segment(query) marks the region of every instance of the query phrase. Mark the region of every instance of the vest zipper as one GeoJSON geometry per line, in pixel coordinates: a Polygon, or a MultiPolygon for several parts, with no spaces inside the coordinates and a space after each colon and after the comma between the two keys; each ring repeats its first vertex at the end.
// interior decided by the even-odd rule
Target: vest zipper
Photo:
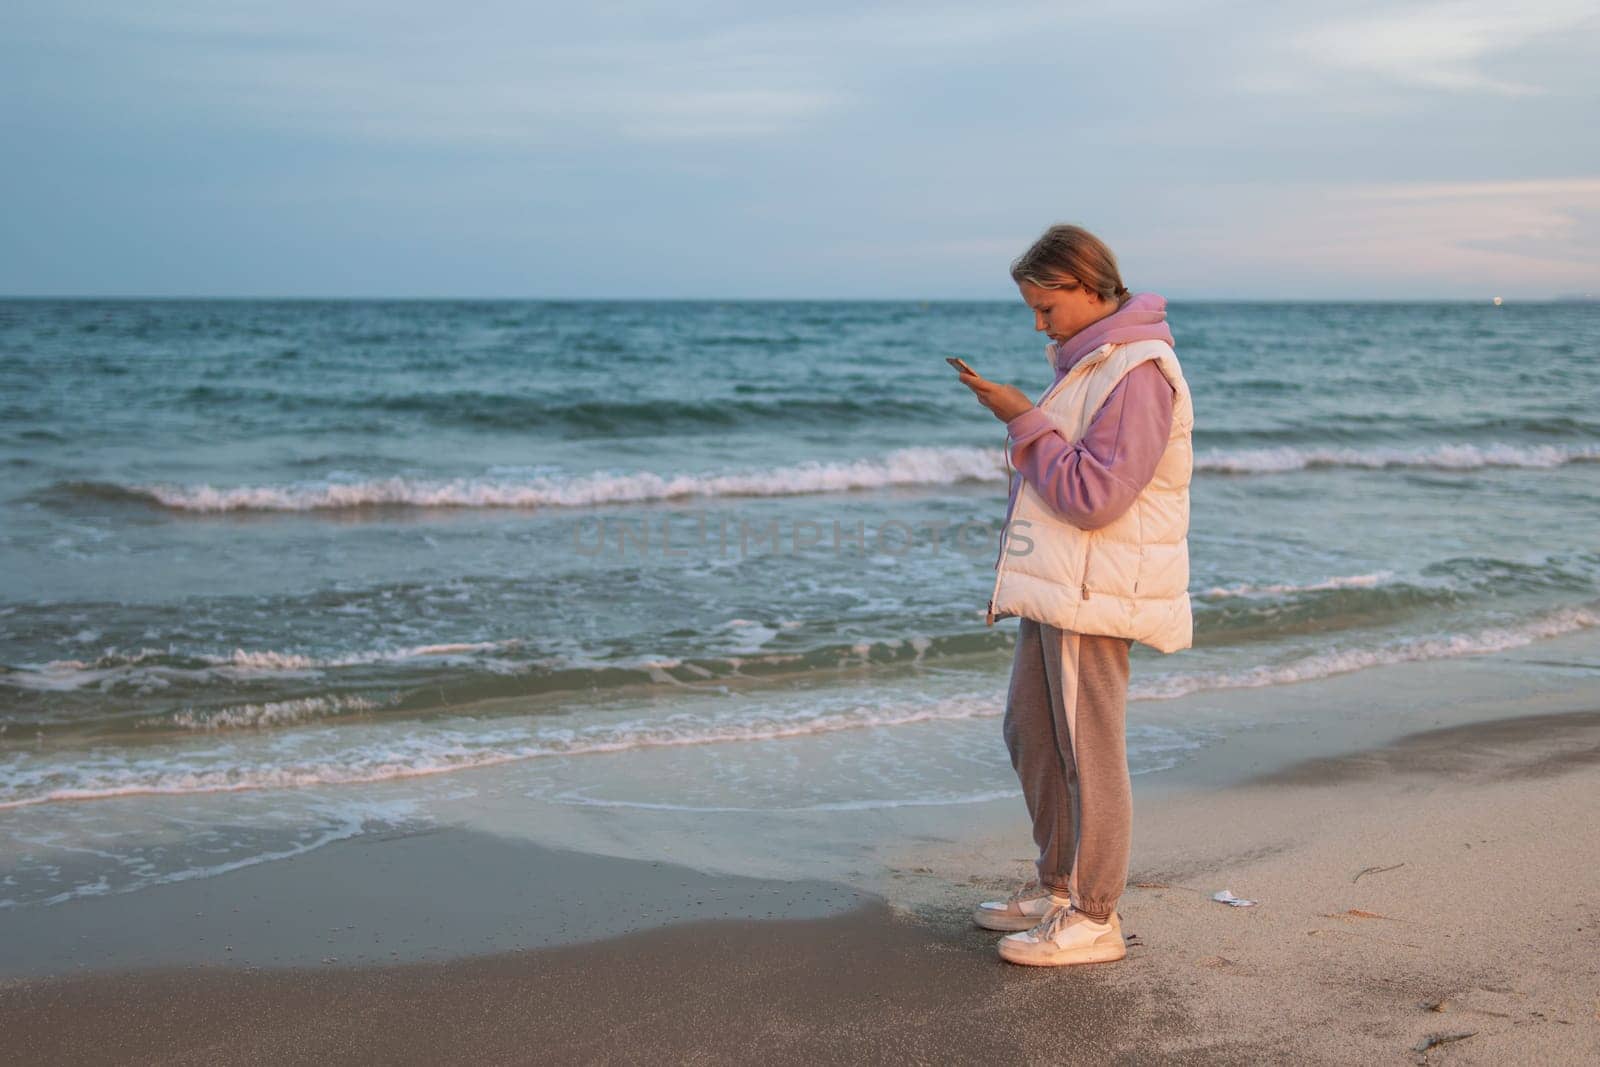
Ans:
{"type": "Polygon", "coordinates": [[[1087,583],[1088,565],[1093,543],[1091,534],[1085,530],[1085,547],[1084,568],[1080,591],[1082,600],[1088,600],[1091,596],[1087,583]]]}
{"type": "MultiPolygon", "coordinates": [[[[997,563],[997,572],[995,582],[988,605],[986,617],[986,625],[993,625],[995,620],[994,611],[995,602],[998,596],[1002,574],[1003,563],[997,563]]],[[[1002,547],[1002,556],[1004,552],[1004,541],[1002,547]]]]}
{"type": "MultiPolygon", "coordinates": [[[[995,622],[994,609],[1003,575],[1003,565],[1010,530],[1002,530],[1000,553],[996,566],[996,578],[986,613],[986,625],[991,625],[995,622]]],[[[1036,406],[1041,408],[1066,386],[1068,381],[1083,371],[1089,357],[1085,357],[1068,374],[1052,384],[1038,400],[1036,406]]],[[[1011,442],[1008,434],[1003,450],[1008,476],[1008,488],[1010,477],[1015,474],[1009,460],[1011,442]]],[[[1087,554],[1085,560],[1085,580],[1081,589],[1082,599],[1090,599],[1086,583],[1087,567],[1087,554]]],[[[1019,502],[1025,486],[1018,486],[1019,502]]],[[[1110,348],[1115,345],[1107,345],[1101,347],[1110,348]]]]}
{"type": "MultiPolygon", "coordinates": [[[[1009,538],[1009,528],[1002,527],[999,553],[996,563],[996,578],[986,612],[986,626],[992,626],[995,621],[994,608],[998,596],[1003,570],[1003,563],[1009,538]]],[[[1010,440],[1008,436],[1003,448],[1003,453],[1008,474],[1008,496],[1012,477],[1014,476],[1009,459],[1010,440]]],[[[1021,497],[1022,487],[1018,487],[1017,496],[1019,502],[1021,497]]],[[[1009,520],[1013,516],[1009,514],[1005,517],[1009,520]]]]}

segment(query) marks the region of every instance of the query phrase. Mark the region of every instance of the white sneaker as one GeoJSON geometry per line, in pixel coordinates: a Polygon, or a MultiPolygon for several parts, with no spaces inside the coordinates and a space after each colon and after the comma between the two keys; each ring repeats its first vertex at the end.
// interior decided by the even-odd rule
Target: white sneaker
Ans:
{"type": "Polygon", "coordinates": [[[1064,895],[1058,895],[1035,880],[1023,884],[1004,901],[985,901],[976,906],[973,913],[974,922],[980,927],[1000,931],[1020,931],[1032,929],[1055,908],[1069,905],[1069,899],[1064,895]]]}
{"type": "Polygon", "coordinates": [[[1125,957],[1126,949],[1118,916],[1114,911],[1106,923],[1095,922],[1071,906],[1055,909],[1041,922],[1031,929],[1003,937],[998,944],[1001,958],[1013,963],[1038,966],[1055,966],[1115,961],[1125,957]]]}

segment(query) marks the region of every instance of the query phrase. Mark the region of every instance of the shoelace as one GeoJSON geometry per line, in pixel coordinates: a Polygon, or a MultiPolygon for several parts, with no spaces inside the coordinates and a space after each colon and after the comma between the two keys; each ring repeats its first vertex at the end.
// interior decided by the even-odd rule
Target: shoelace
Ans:
{"type": "Polygon", "coordinates": [[[1037,940],[1053,940],[1063,927],[1074,915],[1078,914],[1077,910],[1073,905],[1069,904],[1054,909],[1038,924],[1029,931],[1030,936],[1037,940]]]}
{"type": "Polygon", "coordinates": [[[1027,898],[1049,892],[1041,884],[1033,879],[1022,883],[1006,900],[1007,905],[1018,903],[1027,898]]]}

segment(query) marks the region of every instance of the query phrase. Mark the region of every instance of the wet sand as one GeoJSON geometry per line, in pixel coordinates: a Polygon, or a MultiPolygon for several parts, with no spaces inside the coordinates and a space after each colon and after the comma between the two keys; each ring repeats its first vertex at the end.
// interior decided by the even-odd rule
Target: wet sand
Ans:
{"type": "Polygon", "coordinates": [[[475,1062],[769,1062],[1584,1063],[1600,1056],[1600,711],[1580,710],[1422,731],[1368,751],[1312,758],[1220,789],[1167,791],[1137,804],[1134,870],[1121,908],[1131,953],[1122,963],[1065,969],[1014,968],[994,956],[995,936],[969,926],[969,905],[1027,871],[1015,829],[930,847],[893,902],[848,886],[701,875],[680,866],[541,849],[459,829],[356,842],[200,882],[33,912],[30,924],[2,923],[11,975],[0,988],[0,1059],[17,1063],[475,1062]],[[179,919],[196,894],[215,893],[216,909],[247,886],[269,903],[179,919]],[[73,961],[65,944],[91,905],[106,909],[73,961]],[[547,947],[471,956],[510,934],[547,947]],[[1209,899],[1220,888],[1260,903],[1233,909],[1209,899]],[[101,941],[113,928],[144,931],[110,947],[101,941]],[[158,959],[163,942],[172,966],[126,969],[158,959]],[[212,937],[232,939],[219,956],[212,937]]]}
{"type": "MultiPolygon", "coordinates": [[[[994,959],[991,938],[958,922],[910,923],[875,901],[840,918],[787,921],[719,920],[671,926],[603,942],[454,962],[309,972],[175,971],[33,984],[4,993],[8,1053],[16,1062],[313,1063],[846,1062],[1016,1062],[1071,1053],[1106,1060],[1180,1031],[1185,1021],[1156,989],[1131,993],[1099,975],[1024,973],[994,959]]],[[[1243,1062],[1214,1050],[1213,1062],[1243,1062]]]]}
{"type": "Polygon", "coordinates": [[[447,826],[414,832],[372,833],[291,858],[129,893],[75,900],[62,905],[0,911],[0,980],[162,966],[229,967],[352,967],[367,963],[445,960],[500,951],[511,945],[544,947],[598,940],[676,922],[715,918],[805,918],[841,913],[867,898],[851,887],[816,881],[775,881],[707,873],[668,863],[627,860],[541,846],[463,827],[447,826]]]}

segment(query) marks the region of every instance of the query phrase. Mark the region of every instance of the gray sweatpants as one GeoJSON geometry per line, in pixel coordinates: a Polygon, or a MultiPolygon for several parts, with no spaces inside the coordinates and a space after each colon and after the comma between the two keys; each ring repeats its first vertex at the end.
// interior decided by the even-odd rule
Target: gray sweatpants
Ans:
{"type": "Polygon", "coordinates": [[[1075,633],[1022,617],[1020,623],[1003,725],[1005,740],[1020,781],[1040,854],[1037,863],[1040,882],[1071,898],[1078,909],[1094,919],[1105,920],[1115,908],[1127,881],[1131,842],[1132,802],[1125,743],[1125,717],[1131,639],[1075,633]]]}

